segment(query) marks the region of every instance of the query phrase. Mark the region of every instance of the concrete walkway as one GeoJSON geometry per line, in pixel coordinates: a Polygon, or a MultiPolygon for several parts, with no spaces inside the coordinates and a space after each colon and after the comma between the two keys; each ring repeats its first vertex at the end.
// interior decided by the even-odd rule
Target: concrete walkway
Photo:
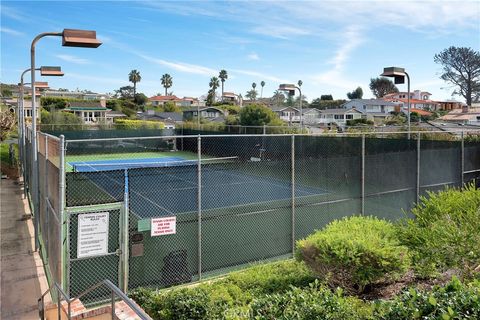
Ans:
{"type": "Polygon", "coordinates": [[[38,253],[34,252],[33,225],[32,220],[28,218],[29,210],[27,203],[22,198],[22,189],[12,180],[0,179],[0,230],[1,282],[0,319],[16,320],[21,319],[38,319],[38,307],[37,300],[48,287],[41,258],[38,253]]]}

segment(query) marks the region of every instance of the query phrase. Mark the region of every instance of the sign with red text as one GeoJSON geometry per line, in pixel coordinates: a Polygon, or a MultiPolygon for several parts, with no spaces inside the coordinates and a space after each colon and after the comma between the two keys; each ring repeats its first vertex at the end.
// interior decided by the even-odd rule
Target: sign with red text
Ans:
{"type": "Polygon", "coordinates": [[[176,216],[170,216],[172,217],[152,218],[151,221],[151,236],[159,236],[164,235],[175,234],[176,232],[176,216]]]}

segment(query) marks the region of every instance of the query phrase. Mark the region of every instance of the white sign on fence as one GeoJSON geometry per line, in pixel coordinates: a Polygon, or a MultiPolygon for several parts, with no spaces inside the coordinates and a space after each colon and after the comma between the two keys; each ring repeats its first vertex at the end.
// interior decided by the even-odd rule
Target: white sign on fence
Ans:
{"type": "Polygon", "coordinates": [[[156,236],[174,234],[176,233],[176,216],[170,216],[172,217],[152,218],[151,221],[151,237],[156,236]]]}
{"type": "Polygon", "coordinates": [[[79,214],[78,217],[78,227],[77,258],[83,258],[93,256],[104,255],[108,253],[108,242],[109,212],[97,212],[99,213],[79,214]]]}

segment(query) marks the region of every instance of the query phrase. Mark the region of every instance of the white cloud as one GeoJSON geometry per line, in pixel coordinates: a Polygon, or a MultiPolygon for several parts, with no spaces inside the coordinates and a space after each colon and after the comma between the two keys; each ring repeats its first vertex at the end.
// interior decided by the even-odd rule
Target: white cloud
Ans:
{"type": "Polygon", "coordinates": [[[276,38],[283,39],[288,39],[292,37],[307,35],[311,33],[308,30],[291,26],[279,25],[267,24],[269,25],[262,25],[255,27],[251,30],[254,33],[269,36],[276,38]]]}
{"type": "Polygon", "coordinates": [[[260,58],[257,53],[253,53],[255,52],[252,53],[248,55],[247,54],[247,59],[252,60],[260,60],[260,58]]]}
{"type": "Polygon", "coordinates": [[[56,57],[60,59],[71,63],[78,64],[87,64],[92,63],[87,59],[81,58],[71,55],[61,54],[56,55],[56,57]]]}
{"type": "Polygon", "coordinates": [[[4,27],[1,27],[0,30],[3,34],[4,33],[15,36],[23,36],[26,35],[22,32],[15,30],[4,27]]]}
{"type": "Polygon", "coordinates": [[[278,83],[288,83],[289,81],[284,79],[278,78],[278,77],[254,71],[249,70],[235,69],[231,69],[230,71],[234,73],[237,73],[250,76],[256,77],[261,80],[269,80],[278,83]]]}
{"type": "Polygon", "coordinates": [[[150,62],[152,62],[162,66],[165,66],[174,70],[183,72],[188,73],[204,75],[211,76],[216,75],[219,71],[206,67],[187,63],[179,62],[173,62],[157,58],[152,57],[147,55],[136,52],[135,54],[144,59],[150,62]]]}

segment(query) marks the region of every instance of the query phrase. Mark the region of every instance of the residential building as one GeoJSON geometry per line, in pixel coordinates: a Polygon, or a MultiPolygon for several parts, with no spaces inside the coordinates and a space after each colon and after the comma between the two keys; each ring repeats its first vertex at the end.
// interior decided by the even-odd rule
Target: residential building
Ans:
{"type": "Polygon", "coordinates": [[[395,102],[387,101],[383,99],[353,99],[346,102],[340,108],[346,109],[350,109],[354,108],[358,111],[368,114],[369,113],[385,114],[389,115],[392,112],[397,111],[401,108],[401,103],[395,102]]]}
{"type": "MultiPolygon", "coordinates": [[[[419,90],[415,90],[411,92],[410,93],[410,99],[423,100],[430,100],[430,98],[432,94],[428,92],[419,90]]],[[[396,93],[391,93],[384,96],[383,99],[394,99],[392,100],[399,99],[408,99],[408,92],[398,92],[396,93]]]]}
{"type": "Polygon", "coordinates": [[[426,110],[430,110],[434,111],[439,109],[440,103],[436,101],[430,100],[426,100],[412,99],[411,98],[409,102],[408,99],[404,98],[397,99],[391,98],[384,98],[384,100],[390,102],[394,103],[398,103],[402,105],[402,108],[408,108],[408,101],[410,104],[410,108],[421,109],[426,110]]]}
{"type": "Polygon", "coordinates": [[[272,107],[271,110],[275,112],[279,117],[280,119],[289,123],[300,123],[300,110],[296,108],[292,107],[272,107]]]}
{"type": "Polygon", "coordinates": [[[198,112],[200,112],[200,117],[211,121],[218,121],[222,120],[222,122],[224,118],[227,114],[221,109],[214,107],[199,107],[197,108],[193,108],[187,109],[183,111],[183,119],[186,120],[191,120],[197,117],[198,116],[198,112]]]}
{"type": "Polygon", "coordinates": [[[42,96],[45,97],[59,97],[76,99],[89,100],[99,100],[103,98],[104,99],[111,99],[111,96],[107,94],[101,93],[86,92],[78,91],[73,91],[53,90],[46,90],[42,92],[42,96]]]}
{"type": "Polygon", "coordinates": [[[232,92],[224,92],[221,98],[222,98],[222,101],[227,102],[233,103],[235,104],[237,103],[238,95],[232,92]]]}
{"type": "Polygon", "coordinates": [[[196,98],[190,97],[178,98],[178,97],[174,95],[171,95],[167,96],[154,96],[148,99],[151,102],[152,106],[163,106],[168,102],[173,102],[176,106],[181,107],[198,107],[196,106],[204,107],[206,102],[200,101],[196,98]]]}
{"type": "Polygon", "coordinates": [[[80,101],[70,102],[66,108],[62,111],[70,112],[81,118],[85,124],[90,124],[92,125],[105,123],[106,124],[113,123],[115,118],[119,118],[126,117],[123,113],[119,112],[106,108],[105,99],[101,99],[100,102],[92,101],[80,101]]]}
{"type": "Polygon", "coordinates": [[[437,104],[436,109],[430,109],[433,111],[450,111],[456,109],[462,109],[462,108],[465,104],[465,103],[453,100],[448,100],[444,101],[437,101],[438,105],[437,104]]]}
{"type": "Polygon", "coordinates": [[[355,108],[346,109],[344,108],[340,108],[338,109],[330,109],[320,110],[320,115],[319,124],[324,125],[330,125],[334,123],[340,126],[346,125],[347,120],[353,120],[362,118],[363,113],[355,108]]]}
{"type": "Polygon", "coordinates": [[[305,108],[302,110],[303,114],[303,123],[307,125],[315,125],[320,123],[321,113],[322,112],[318,109],[314,108],[305,108]]]}
{"type": "Polygon", "coordinates": [[[155,121],[159,121],[164,123],[166,129],[175,129],[176,124],[182,124],[183,122],[183,115],[182,113],[170,112],[157,112],[153,110],[146,110],[148,111],[144,112],[138,114],[138,118],[141,120],[155,121]]]}
{"type": "Polygon", "coordinates": [[[448,114],[441,117],[438,119],[443,121],[461,124],[476,125],[480,125],[480,108],[470,108],[467,106],[465,106],[461,109],[456,109],[449,112],[448,114]]]}

